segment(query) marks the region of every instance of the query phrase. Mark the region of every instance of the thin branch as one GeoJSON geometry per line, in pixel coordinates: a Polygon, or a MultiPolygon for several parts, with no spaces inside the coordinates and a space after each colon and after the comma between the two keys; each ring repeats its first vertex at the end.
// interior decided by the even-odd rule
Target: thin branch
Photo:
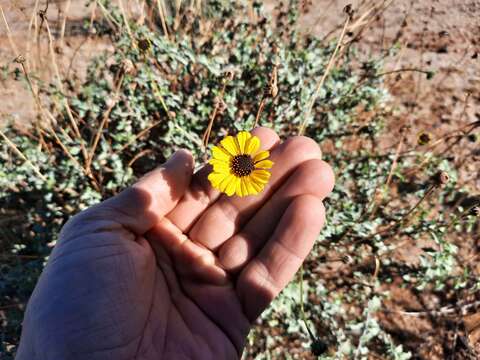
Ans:
{"type": "Polygon", "coordinates": [[[166,21],[166,15],[165,6],[163,2],[163,0],[157,0],[157,5],[160,18],[162,26],[162,28],[167,39],[168,42],[169,40],[169,33],[166,21]]]}
{"type": "Polygon", "coordinates": [[[346,21],[345,22],[340,36],[334,51],[331,56],[328,63],[323,75],[318,84],[309,104],[305,113],[304,120],[300,127],[299,131],[299,135],[303,135],[306,129],[307,124],[309,119],[314,105],[318,97],[326,79],[330,72],[336,60],[336,56],[340,48],[348,26],[351,19],[351,15],[347,15],[346,21]]]}
{"type": "Polygon", "coordinates": [[[223,99],[227,84],[233,79],[233,73],[226,73],[222,79],[222,87],[219,95],[215,99],[215,105],[207,127],[203,135],[202,140],[203,147],[206,152],[207,149],[213,124],[217,116],[222,110],[224,107],[224,101],[223,99]]]}
{"type": "Polygon", "coordinates": [[[474,310],[480,307],[480,300],[470,303],[461,305],[460,304],[453,306],[448,306],[440,308],[435,310],[417,311],[408,311],[394,310],[384,309],[383,312],[395,313],[405,315],[418,317],[430,315],[433,316],[445,316],[456,315],[460,313],[465,313],[471,310],[474,310]]]}
{"type": "Polygon", "coordinates": [[[271,97],[272,99],[276,97],[278,92],[278,59],[276,59],[271,72],[268,86],[264,89],[261,101],[256,115],[255,122],[252,129],[257,127],[266,102],[267,98],[271,97]]]}
{"type": "Polygon", "coordinates": [[[369,238],[377,235],[381,235],[384,234],[391,229],[404,223],[413,212],[429,197],[438,186],[436,184],[432,184],[424,194],[410,210],[399,219],[397,220],[392,224],[383,229],[376,232],[368,236],[369,238]]]}
{"type": "Polygon", "coordinates": [[[98,129],[95,136],[86,164],[86,168],[90,168],[97,147],[104,128],[111,112],[117,103],[118,102],[119,94],[121,87],[123,83],[124,75],[122,74],[115,90],[114,97],[114,102],[113,100],[102,117],[102,120],[98,129]]]}
{"type": "Polygon", "coordinates": [[[0,130],[0,135],[5,141],[21,159],[25,161],[26,164],[30,166],[37,176],[43,180],[43,181],[47,182],[47,179],[33,163],[29,160],[13,142],[0,130]]]}
{"type": "Polygon", "coordinates": [[[134,38],[130,27],[128,21],[127,15],[123,6],[122,0],[118,0],[118,4],[124,21],[124,23],[127,29],[128,34],[131,40],[132,46],[135,47],[136,47],[136,43],[134,38]]]}
{"type": "Polygon", "coordinates": [[[68,14],[71,4],[71,0],[67,0],[67,2],[65,6],[65,10],[64,10],[62,23],[61,27],[60,44],[63,45],[64,43],[64,39],[66,27],[66,25],[68,14]]]}
{"type": "MultiPolygon", "coordinates": [[[[84,159],[87,161],[88,157],[87,151],[85,147],[84,142],[79,129],[68,102],[63,85],[62,80],[56,59],[53,43],[53,39],[50,28],[49,23],[46,17],[42,16],[46,25],[48,35],[50,52],[54,69],[57,78],[57,82],[60,89],[62,93],[62,96],[69,120],[72,127],[76,136],[77,136],[84,159]]],[[[89,170],[87,167],[86,169],[88,172],[89,170]]]]}

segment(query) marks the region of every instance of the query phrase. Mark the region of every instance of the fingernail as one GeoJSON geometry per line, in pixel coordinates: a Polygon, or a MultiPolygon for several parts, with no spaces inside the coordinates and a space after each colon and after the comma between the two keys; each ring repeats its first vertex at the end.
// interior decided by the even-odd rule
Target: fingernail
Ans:
{"type": "Polygon", "coordinates": [[[165,165],[176,164],[180,161],[185,163],[186,162],[191,163],[193,159],[193,157],[190,151],[183,149],[179,149],[169,158],[165,164],[165,165]]]}

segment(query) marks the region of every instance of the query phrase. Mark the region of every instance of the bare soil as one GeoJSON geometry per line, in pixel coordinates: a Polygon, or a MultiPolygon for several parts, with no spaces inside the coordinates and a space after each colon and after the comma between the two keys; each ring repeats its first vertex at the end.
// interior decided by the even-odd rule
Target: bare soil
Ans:
{"type": "Polygon", "coordinates": [[[10,121],[23,125],[31,123],[36,116],[35,101],[29,88],[23,77],[21,67],[14,61],[18,55],[23,55],[27,61],[25,65],[30,77],[47,83],[56,81],[52,57],[49,51],[49,42],[47,36],[36,37],[41,27],[43,35],[46,31],[46,26],[36,14],[46,9],[46,18],[54,40],[60,40],[60,45],[55,45],[55,60],[58,65],[60,74],[64,78],[75,79],[84,77],[88,63],[97,54],[110,48],[109,44],[106,39],[90,36],[83,28],[83,24],[90,21],[92,7],[87,7],[84,0],[76,0],[68,1],[62,0],[48,1],[48,8],[46,0],[39,1],[35,8],[36,0],[0,0],[7,21],[10,28],[10,37],[7,31],[3,20],[0,16],[0,83],[0,125],[10,121]]]}
{"type": "MultiPolygon", "coordinates": [[[[397,146],[399,135],[398,130],[405,125],[409,126],[408,143],[415,144],[418,132],[427,131],[437,138],[466,124],[480,120],[480,0],[444,0],[428,1],[396,0],[364,30],[354,30],[349,39],[356,39],[356,47],[364,60],[384,57],[384,73],[393,72],[385,77],[385,83],[392,97],[391,104],[396,109],[394,118],[387,124],[392,135],[382,144],[387,150],[397,146]],[[434,76],[430,79],[423,73],[416,70],[432,71],[434,76]],[[396,45],[398,50],[392,57],[388,52],[396,45]]],[[[448,300],[429,295],[425,296],[393,284],[389,287],[392,299],[388,305],[389,312],[382,313],[379,318],[383,325],[397,340],[405,345],[420,359],[474,359],[471,354],[449,352],[453,341],[462,342],[462,336],[468,337],[471,344],[476,344],[476,351],[480,351],[480,309],[475,309],[467,314],[455,314],[447,319],[424,309],[437,309],[440,303],[448,300]],[[457,330],[460,322],[462,331],[457,330]]],[[[319,0],[312,2],[300,22],[305,29],[323,38],[331,35],[332,28],[338,34],[345,18],[342,9],[350,2],[354,9],[365,11],[373,6],[371,1],[319,0]]],[[[469,156],[470,162],[459,164],[461,181],[465,183],[469,194],[478,194],[480,187],[479,156],[469,156]]],[[[479,236],[472,239],[458,239],[463,246],[462,251],[466,258],[478,259],[479,236]]],[[[404,247],[403,260],[408,262],[410,257],[415,257],[420,245],[411,242],[404,247]]],[[[450,153],[455,163],[466,154],[450,153]]],[[[473,299],[459,299],[467,302],[473,299]]]]}
{"type": "MultiPolygon", "coordinates": [[[[384,73],[393,72],[385,77],[385,83],[392,97],[391,104],[396,110],[394,118],[387,124],[392,134],[382,144],[387,150],[397,146],[399,135],[398,130],[405,125],[409,126],[408,143],[415,144],[418,132],[427,131],[437,138],[466,124],[480,120],[480,0],[453,1],[449,0],[425,1],[397,0],[363,30],[354,31],[349,38],[355,40],[362,59],[366,60],[384,57],[384,73]],[[399,50],[392,56],[387,52],[396,45],[399,50]],[[430,79],[423,73],[416,70],[433,72],[434,76],[430,79]]],[[[416,293],[393,284],[389,287],[392,299],[388,305],[389,312],[382,313],[379,318],[383,325],[397,340],[405,345],[420,359],[474,359],[465,353],[451,353],[449,349],[454,341],[462,342],[462,336],[468,337],[471,344],[476,344],[476,351],[480,351],[480,309],[474,309],[468,314],[454,314],[449,319],[425,310],[439,308],[439,303],[450,300],[416,293]],[[457,330],[460,322],[462,331],[457,330]]],[[[345,18],[342,9],[349,3],[363,11],[373,6],[366,1],[313,1],[300,22],[305,29],[323,38],[331,35],[332,28],[338,34],[345,18]]],[[[470,162],[459,164],[461,181],[465,183],[470,194],[478,194],[480,187],[479,156],[469,156],[470,162]]],[[[477,235],[474,239],[458,239],[463,245],[462,251],[466,258],[477,259],[479,239],[477,235]]],[[[404,248],[402,261],[417,257],[419,244],[410,242],[404,248]]],[[[465,157],[465,153],[452,153],[453,161],[465,157]]]]}

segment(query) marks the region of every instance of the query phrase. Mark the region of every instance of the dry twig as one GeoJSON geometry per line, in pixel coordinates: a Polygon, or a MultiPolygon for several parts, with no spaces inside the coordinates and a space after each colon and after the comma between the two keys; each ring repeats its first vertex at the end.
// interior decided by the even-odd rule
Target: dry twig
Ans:
{"type": "Polygon", "coordinates": [[[305,113],[304,120],[299,129],[299,135],[303,135],[304,133],[314,105],[319,95],[325,81],[336,61],[336,56],[342,44],[346,31],[351,19],[351,14],[347,12],[347,17],[344,24],[343,28],[334,51],[331,56],[329,60],[326,68],[321,79],[320,80],[312,97],[305,113]]]}

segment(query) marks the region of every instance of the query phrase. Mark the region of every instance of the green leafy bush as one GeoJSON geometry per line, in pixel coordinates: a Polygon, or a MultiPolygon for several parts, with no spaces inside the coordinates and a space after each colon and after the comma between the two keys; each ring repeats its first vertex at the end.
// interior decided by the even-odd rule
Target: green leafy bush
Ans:
{"type": "MultiPolygon", "coordinates": [[[[121,13],[107,2],[103,2],[112,28],[103,23],[96,24],[98,33],[110,35],[115,51],[101,54],[89,65],[86,80],[80,84],[68,79],[63,82],[64,92],[57,85],[43,84],[41,92],[51,100],[40,113],[42,127],[27,134],[10,125],[5,133],[31,163],[26,162],[4,141],[0,146],[0,179],[2,274],[0,282],[2,325],[0,355],[13,356],[18,342],[22,312],[61,227],[70,216],[102,199],[113,195],[162,162],[178,148],[189,148],[200,162],[205,159],[202,137],[225,83],[224,109],[213,125],[211,143],[221,139],[226,133],[251,128],[274,65],[278,63],[278,96],[267,101],[259,123],[275,128],[283,138],[296,134],[305,116],[305,111],[336,44],[326,44],[297,30],[296,2],[278,8],[279,13],[275,20],[266,19],[258,2],[252,8],[232,2],[209,1],[202,16],[193,16],[191,10],[182,12],[180,28],[168,39],[151,27],[130,23],[131,35],[125,28],[121,13]],[[39,178],[32,169],[33,164],[46,179],[39,178]],[[228,82],[226,72],[233,72],[234,78],[228,82]],[[78,132],[72,125],[72,117],[78,125],[78,132]]],[[[388,96],[378,75],[382,62],[371,61],[358,68],[354,49],[349,47],[327,79],[314,106],[306,133],[324,146],[325,159],[332,164],[337,174],[337,186],[327,202],[328,222],[306,264],[303,279],[291,284],[264,314],[250,337],[246,355],[258,359],[294,358],[287,353],[309,354],[311,349],[322,358],[365,358],[372,352],[393,359],[409,359],[409,352],[383,328],[377,317],[389,295],[389,284],[399,277],[404,287],[415,287],[420,291],[446,291],[467,292],[479,286],[463,268],[461,277],[451,278],[458,269],[455,245],[451,244],[447,235],[455,231],[470,231],[474,220],[452,222],[440,212],[431,216],[428,197],[409,215],[412,205],[432,188],[440,205],[454,198],[454,171],[444,159],[432,156],[423,166],[415,182],[404,176],[405,170],[417,165],[425,154],[416,150],[408,157],[396,158],[394,153],[382,154],[377,147],[391,112],[387,105],[388,96]],[[392,256],[404,239],[424,239],[427,235],[433,239],[431,247],[411,263],[392,256]],[[431,180],[439,170],[449,171],[451,181],[442,189],[431,180]],[[393,194],[385,184],[390,173],[399,194],[393,194]],[[325,267],[331,262],[336,264],[335,276],[330,275],[325,267]],[[308,330],[305,326],[300,298],[300,281],[308,330]],[[300,341],[285,345],[286,337],[300,341]]]]}

